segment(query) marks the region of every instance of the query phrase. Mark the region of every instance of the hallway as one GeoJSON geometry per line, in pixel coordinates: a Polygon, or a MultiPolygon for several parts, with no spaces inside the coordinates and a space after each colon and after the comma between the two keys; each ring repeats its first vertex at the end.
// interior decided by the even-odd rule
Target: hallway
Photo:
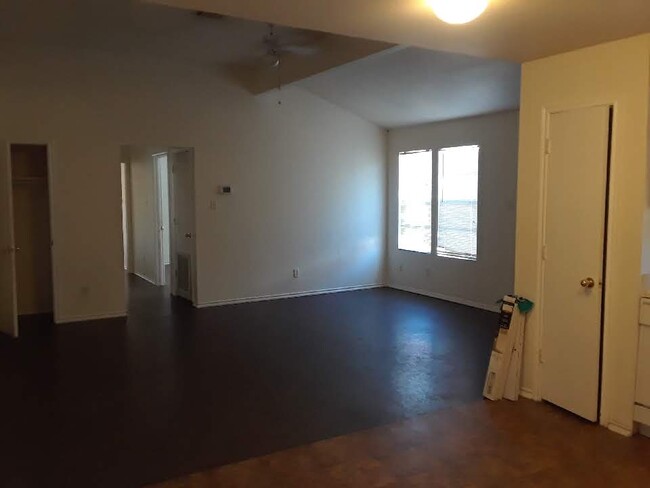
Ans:
{"type": "Polygon", "coordinates": [[[16,441],[0,446],[0,470],[3,487],[134,487],[382,425],[427,412],[479,400],[496,321],[496,314],[398,291],[381,289],[219,307],[197,310],[184,300],[169,297],[164,290],[131,276],[129,318],[55,326],[42,317],[22,320],[22,336],[16,341],[0,336],[0,387],[8,401],[0,402],[0,417],[10,420],[5,431],[5,437],[16,441]]]}

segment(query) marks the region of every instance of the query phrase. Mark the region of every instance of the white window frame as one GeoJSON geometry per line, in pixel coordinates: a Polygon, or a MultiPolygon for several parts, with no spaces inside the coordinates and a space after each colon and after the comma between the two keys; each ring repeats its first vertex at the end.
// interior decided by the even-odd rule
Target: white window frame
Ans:
{"type": "Polygon", "coordinates": [[[433,172],[433,149],[420,149],[418,150],[402,151],[398,153],[398,188],[397,229],[397,244],[398,250],[408,252],[431,255],[433,251],[434,237],[433,233],[434,229],[432,224],[434,199],[433,198],[433,187],[434,183],[433,172]],[[430,233],[429,245],[428,249],[420,248],[415,248],[415,246],[407,246],[401,242],[401,204],[403,200],[400,195],[401,177],[401,158],[403,155],[416,154],[418,153],[429,153],[430,157],[430,183],[431,187],[429,219],[430,233]]]}
{"type": "Polygon", "coordinates": [[[464,144],[455,146],[448,146],[438,149],[437,156],[437,175],[436,184],[437,188],[436,209],[435,240],[436,238],[436,256],[441,258],[454,259],[474,262],[478,261],[479,251],[479,209],[480,193],[479,188],[481,152],[479,144],[464,144]],[[475,253],[472,254],[441,250],[439,246],[440,236],[440,207],[442,195],[443,183],[441,176],[441,172],[443,169],[443,163],[442,158],[445,151],[460,148],[468,148],[475,147],[477,152],[476,201],[476,225],[474,230],[476,242],[475,253]]]}

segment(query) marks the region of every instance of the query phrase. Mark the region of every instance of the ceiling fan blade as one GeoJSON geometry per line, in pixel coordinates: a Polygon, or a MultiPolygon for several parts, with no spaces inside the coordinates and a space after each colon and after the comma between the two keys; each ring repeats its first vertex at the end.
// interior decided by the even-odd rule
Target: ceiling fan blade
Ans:
{"type": "Polygon", "coordinates": [[[311,56],[316,54],[321,50],[317,46],[311,45],[297,45],[287,44],[289,45],[284,45],[280,47],[280,51],[287,53],[294,54],[300,56],[311,56]]]}

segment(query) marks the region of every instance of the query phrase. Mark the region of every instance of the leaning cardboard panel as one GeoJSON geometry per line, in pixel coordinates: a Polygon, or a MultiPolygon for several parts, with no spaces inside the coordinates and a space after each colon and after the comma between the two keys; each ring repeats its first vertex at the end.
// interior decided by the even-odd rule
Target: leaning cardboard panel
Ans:
{"type": "Polygon", "coordinates": [[[486,378],[483,395],[490,400],[499,400],[504,397],[510,400],[517,400],[519,396],[521,367],[522,365],[525,323],[525,314],[532,309],[532,302],[517,296],[505,295],[502,301],[501,311],[499,319],[499,330],[494,342],[486,378]]]}
{"type": "Polygon", "coordinates": [[[494,341],[483,394],[487,398],[493,400],[498,400],[503,397],[509,364],[512,351],[515,334],[511,333],[511,327],[513,323],[513,318],[516,308],[516,297],[506,295],[503,299],[501,307],[501,311],[499,319],[499,331],[494,341]]]}

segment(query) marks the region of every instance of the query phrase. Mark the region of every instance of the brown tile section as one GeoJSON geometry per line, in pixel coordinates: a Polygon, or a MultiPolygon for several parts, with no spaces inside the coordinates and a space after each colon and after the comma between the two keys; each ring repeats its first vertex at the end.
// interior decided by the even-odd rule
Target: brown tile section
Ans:
{"type": "Polygon", "coordinates": [[[650,440],[640,437],[628,439],[586,422],[552,406],[523,400],[517,403],[505,402],[478,402],[465,406],[445,409],[394,424],[323,441],[199,473],[148,488],[169,488],[366,487],[529,487],[650,487],[650,440]]]}

